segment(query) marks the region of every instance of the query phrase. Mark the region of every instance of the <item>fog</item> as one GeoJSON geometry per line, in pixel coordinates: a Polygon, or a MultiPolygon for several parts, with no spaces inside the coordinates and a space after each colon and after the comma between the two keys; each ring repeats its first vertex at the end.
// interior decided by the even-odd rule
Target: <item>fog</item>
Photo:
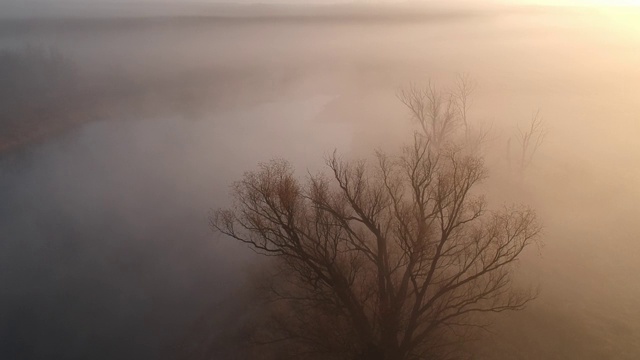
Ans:
{"type": "Polygon", "coordinates": [[[493,205],[522,201],[535,208],[544,226],[543,247],[526,255],[520,267],[522,277],[540,287],[540,296],[525,311],[498,315],[491,332],[474,348],[476,359],[637,359],[640,355],[639,263],[640,255],[640,146],[640,51],[640,12],[632,8],[617,10],[507,7],[474,9],[379,11],[375,9],[306,11],[268,8],[244,17],[242,11],[209,16],[4,19],[0,23],[0,50],[17,54],[51,50],[71,63],[77,84],[45,96],[28,86],[26,101],[15,87],[27,76],[9,77],[16,70],[4,69],[1,96],[5,97],[0,128],[0,356],[9,359],[105,359],[176,358],[184,346],[213,347],[212,354],[234,356],[215,336],[241,322],[243,296],[250,273],[261,260],[248,249],[210,232],[207,218],[209,210],[230,204],[229,185],[260,162],[275,158],[289,158],[301,176],[321,168],[324,156],[335,149],[349,156],[368,156],[375,148],[392,149],[409,140],[415,127],[395,94],[410,83],[450,85],[459,73],[469,73],[478,84],[472,100],[472,118],[491,129],[487,150],[490,178],[483,187],[493,205]],[[539,108],[549,133],[530,167],[521,176],[509,173],[504,158],[506,144],[539,108]]]}

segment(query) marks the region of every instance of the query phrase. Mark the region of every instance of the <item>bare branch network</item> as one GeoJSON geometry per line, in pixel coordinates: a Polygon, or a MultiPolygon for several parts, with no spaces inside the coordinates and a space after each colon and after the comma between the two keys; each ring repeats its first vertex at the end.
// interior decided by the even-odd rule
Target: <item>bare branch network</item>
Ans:
{"type": "MultiPolygon", "coordinates": [[[[275,283],[271,294],[284,303],[269,322],[271,328],[258,336],[261,343],[286,343],[290,347],[281,355],[299,358],[374,359],[392,360],[439,358],[465,337],[467,329],[485,325],[480,314],[522,309],[536,294],[531,291],[514,291],[510,274],[521,253],[538,239],[540,229],[533,211],[524,207],[509,207],[496,211],[488,211],[485,199],[472,191],[487,175],[482,159],[450,144],[432,145],[432,138],[415,135],[413,143],[396,156],[377,153],[374,161],[347,161],[334,154],[327,159],[328,174],[310,175],[304,182],[296,178],[290,165],[281,159],[260,165],[258,170],[246,173],[233,187],[235,204],[231,209],[214,211],[209,219],[213,229],[247,245],[257,252],[275,257],[284,271],[283,281],[275,283]]],[[[448,131],[445,127],[428,130],[440,134],[448,131]]],[[[446,104],[441,112],[451,111],[446,104]]]]}
{"type": "Polygon", "coordinates": [[[401,89],[397,94],[397,98],[404,104],[409,111],[412,119],[420,125],[422,135],[426,137],[434,147],[443,146],[453,140],[465,145],[471,152],[478,152],[487,139],[490,129],[473,123],[469,115],[472,103],[471,98],[477,87],[476,82],[467,74],[459,74],[452,90],[442,90],[430,82],[425,86],[419,86],[415,84],[411,84],[406,88],[401,89]]]}

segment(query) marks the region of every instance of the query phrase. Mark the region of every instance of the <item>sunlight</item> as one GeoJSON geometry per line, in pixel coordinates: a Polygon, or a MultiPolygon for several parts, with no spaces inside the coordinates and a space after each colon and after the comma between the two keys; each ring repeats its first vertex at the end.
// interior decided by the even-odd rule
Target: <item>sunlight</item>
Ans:
{"type": "Polygon", "coordinates": [[[636,6],[640,7],[640,0],[515,0],[515,2],[525,3],[530,4],[536,5],[553,6],[576,6],[599,7],[625,7],[636,6]]]}
{"type": "Polygon", "coordinates": [[[640,0],[584,0],[580,1],[572,1],[578,5],[583,3],[588,6],[611,6],[615,7],[626,6],[640,6],[640,0]]]}
{"type": "MultiPolygon", "coordinates": [[[[604,18],[605,25],[613,30],[621,36],[628,39],[637,41],[640,37],[640,7],[629,8],[611,7],[598,7],[599,12],[604,18]]],[[[636,6],[640,5],[640,1],[636,0],[632,2],[636,4],[636,6]]]]}
{"type": "Polygon", "coordinates": [[[640,39],[640,0],[510,0],[511,4],[515,2],[522,4],[545,6],[549,6],[586,8],[594,11],[597,15],[597,24],[594,25],[611,30],[619,36],[629,39],[640,39]]]}

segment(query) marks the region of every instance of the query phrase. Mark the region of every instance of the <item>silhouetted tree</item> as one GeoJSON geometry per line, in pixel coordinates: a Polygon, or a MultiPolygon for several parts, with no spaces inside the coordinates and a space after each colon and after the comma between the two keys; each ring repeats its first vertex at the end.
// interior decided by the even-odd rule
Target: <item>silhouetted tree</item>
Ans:
{"type": "Polygon", "coordinates": [[[400,90],[397,96],[410,111],[413,119],[418,122],[421,127],[423,133],[434,146],[438,146],[446,142],[460,126],[463,120],[460,111],[461,108],[457,94],[450,92],[441,91],[430,82],[427,86],[423,87],[412,84],[408,87],[400,90]]]}
{"type": "MultiPolygon", "coordinates": [[[[513,290],[510,273],[520,254],[538,238],[539,229],[534,212],[524,207],[509,207],[490,212],[482,195],[474,193],[474,187],[486,177],[482,159],[443,141],[434,146],[449,125],[443,124],[424,128],[431,136],[414,136],[414,141],[398,155],[377,154],[374,161],[347,161],[334,154],[327,159],[328,174],[311,175],[304,182],[295,177],[291,166],[283,159],[262,164],[257,171],[249,172],[232,187],[235,204],[231,209],[213,211],[209,220],[213,229],[247,245],[259,253],[273,257],[278,267],[275,280],[266,284],[274,301],[262,319],[256,322],[253,340],[277,350],[276,358],[368,359],[395,360],[445,358],[464,339],[469,329],[486,325],[483,314],[521,309],[536,295],[528,290],[513,290]]],[[[430,117],[444,112],[444,122],[448,121],[449,104],[438,110],[432,107],[430,117]]]]}
{"type": "Polygon", "coordinates": [[[529,123],[524,129],[519,126],[517,128],[516,138],[518,145],[516,152],[517,159],[512,159],[511,142],[511,138],[507,142],[507,161],[511,167],[513,164],[514,160],[519,171],[524,171],[532,162],[535,155],[544,141],[547,132],[539,109],[533,113],[533,115],[529,123]]]}
{"type": "Polygon", "coordinates": [[[467,74],[459,74],[452,89],[443,89],[436,86],[430,81],[425,87],[412,84],[398,92],[397,97],[408,109],[412,119],[420,125],[421,132],[434,147],[440,147],[454,142],[465,147],[467,151],[477,154],[487,138],[489,130],[472,122],[469,116],[471,104],[471,98],[477,86],[476,82],[467,74]]]}

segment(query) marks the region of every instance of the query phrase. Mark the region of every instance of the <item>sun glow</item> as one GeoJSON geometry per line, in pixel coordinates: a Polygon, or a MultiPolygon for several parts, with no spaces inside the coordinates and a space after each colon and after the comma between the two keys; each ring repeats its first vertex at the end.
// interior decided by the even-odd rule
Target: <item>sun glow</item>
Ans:
{"type": "Polygon", "coordinates": [[[640,6],[640,0],[576,0],[572,1],[576,5],[580,5],[580,4],[588,6],[610,6],[614,7],[627,6],[640,6]]]}
{"type": "Polygon", "coordinates": [[[611,30],[619,36],[635,41],[640,40],[640,0],[504,0],[512,4],[516,3],[528,5],[569,7],[582,8],[591,11],[594,16],[591,20],[594,27],[611,30]]]}
{"type": "Polygon", "coordinates": [[[553,6],[575,6],[598,7],[640,7],[640,0],[516,0],[513,2],[518,2],[528,4],[538,5],[553,6]]]}

